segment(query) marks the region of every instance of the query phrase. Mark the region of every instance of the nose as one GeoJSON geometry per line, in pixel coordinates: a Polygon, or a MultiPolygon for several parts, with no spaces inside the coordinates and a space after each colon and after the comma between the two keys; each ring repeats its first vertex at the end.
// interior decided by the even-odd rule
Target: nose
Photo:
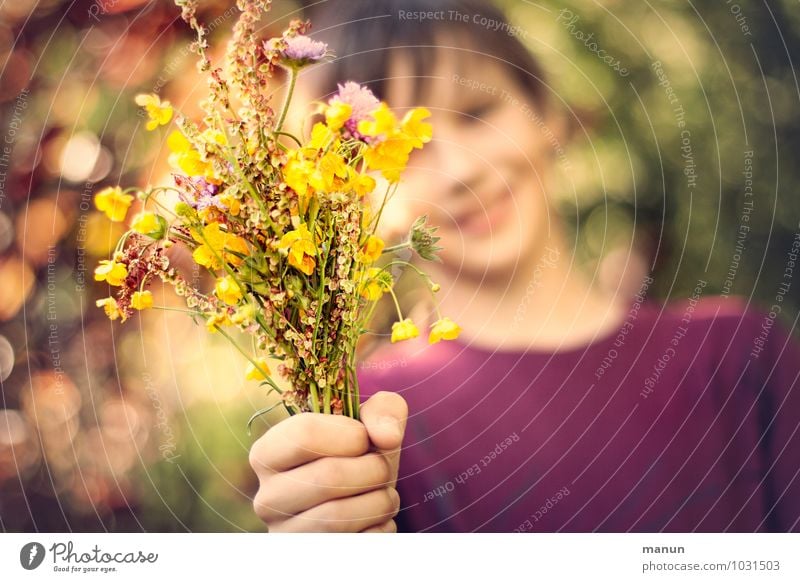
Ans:
{"type": "Polygon", "coordinates": [[[445,199],[457,199],[472,195],[480,185],[482,178],[485,174],[486,164],[480,151],[476,150],[481,145],[471,140],[463,140],[463,133],[458,132],[455,123],[437,119],[433,137],[430,143],[426,144],[417,163],[441,177],[447,183],[445,199]]]}

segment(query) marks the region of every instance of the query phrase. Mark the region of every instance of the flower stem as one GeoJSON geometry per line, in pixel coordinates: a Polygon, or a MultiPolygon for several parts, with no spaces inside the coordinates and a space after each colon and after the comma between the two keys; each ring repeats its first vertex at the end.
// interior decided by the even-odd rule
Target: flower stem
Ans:
{"type": "Polygon", "coordinates": [[[395,245],[383,249],[382,254],[390,253],[412,247],[410,241],[405,241],[405,242],[395,245]]]}
{"type": "Polygon", "coordinates": [[[319,405],[319,400],[316,383],[311,381],[309,384],[309,389],[311,397],[312,403],[312,412],[318,413],[321,412],[319,405]]]}
{"type": "Polygon", "coordinates": [[[275,129],[273,133],[276,134],[280,133],[288,111],[294,90],[298,73],[296,68],[292,68],[290,75],[290,82],[283,108],[275,129]]]}
{"type": "Polygon", "coordinates": [[[157,310],[167,311],[171,311],[185,313],[193,315],[203,315],[203,312],[199,311],[195,311],[186,309],[167,307],[154,305],[150,308],[157,310]]]}
{"type": "Polygon", "coordinates": [[[218,325],[214,325],[214,328],[222,335],[256,368],[266,379],[270,375],[241,347],[233,338],[218,325]]]}
{"type": "Polygon", "coordinates": [[[277,131],[276,129],[275,134],[276,135],[281,135],[286,136],[290,138],[296,142],[299,147],[302,147],[302,144],[298,138],[292,134],[287,132],[277,131]]]}
{"type": "Polygon", "coordinates": [[[360,405],[359,384],[357,374],[355,367],[355,345],[350,354],[350,361],[347,366],[347,372],[350,378],[350,386],[348,386],[348,397],[351,398],[351,417],[358,421],[360,416],[359,411],[360,405]]]}
{"type": "Polygon", "coordinates": [[[404,319],[402,314],[398,300],[395,293],[393,289],[389,288],[389,292],[393,300],[398,316],[399,320],[401,321],[404,319]]]}

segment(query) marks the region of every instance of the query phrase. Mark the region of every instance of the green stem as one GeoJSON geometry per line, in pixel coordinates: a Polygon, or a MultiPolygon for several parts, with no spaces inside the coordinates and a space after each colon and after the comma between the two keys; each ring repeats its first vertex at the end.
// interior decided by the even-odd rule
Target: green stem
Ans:
{"type": "Polygon", "coordinates": [[[359,385],[357,375],[355,368],[355,349],[353,349],[350,354],[350,360],[347,372],[349,376],[351,384],[348,388],[348,396],[351,400],[351,417],[356,420],[359,420],[360,397],[359,392],[359,385]]]}
{"type": "Polygon", "coordinates": [[[117,243],[113,254],[120,252],[124,249],[124,246],[129,235],[134,231],[128,230],[121,236],[117,243]]]}
{"type": "Polygon", "coordinates": [[[268,378],[269,374],[257,363],[254,360],[233,338],[218,325],[214,325],[214,328],[221,334],[264,376],[264,378],[268,378]]]}
{"type": "Polygon", "coordinates": [[[421,270],[410,262],[399,260],[395,260],[383,266],[382,271],[396,264],[403,265],[411,268],[416,271],[418,275],[426,281],[428,290],[433,300],[434,309],[437,315],[437,319],[442,319],[441,313],[440,313],[438,301],[436,301],[435,294],[432,288],[432,282],[429,275],[421,270]]]}
{"type": "Polygon", "coordinates": [[[286,136],[294,140],[299,147],[302,147],[302,144],[298,138],[292,134],[287,132],[277,131],[274,132],[275,135],[281,135],[286,136]]]}
{"type": "Polygon", "coordinates": [[[397,183],[393,184],[389,184],[387,187],[387,190],[380,207],[376,215],[372,218],[368,227],[370,230],[370,234],[375,234],[378,225],[384,209],[388,201],[397,190],[398,184],[397,183]]]}
{"type": "Polygon", "coordinates": [[[395,293],[394,293],[393,289],[389,288],[388,291],[390,294],[393,300],[398,316],[399,320],[401,321],[404,319],[400,308],[398,300],[395,293]]]}
{"type": "Polygon", "coordinates": [[[174,226],[173,225],[169,225],[168,233],[164,236],[169,239],[175,239],[184,243],[188,245],[192,245],[197,244],[195,240],[184,236],[178,232],[173,230],[174,226]]]}
{"type": "Polygon", "coordinates": [[[203,315],[203,312],[184,309],[167,307],[154,305],[150,308],[154,309],[166,311],[171,311],[185,313],[193,315],[203,315]]]}
{"type": "Polygon", "coordinates": [[[407,248],[411,248],[411,244],[410,241],[405,241],[405,242],[395,245],[383,249],[382,254],[390,253],[401,250],[407,248]]]}
{"type": "Polygon", "coordinates": [[[318,392],[317,391],[317,387],[315,382],[309,382],[309,389],[311,397],[312,403],[312,412],[316,413],[320,412],[318,392]]]}
{"type": "Polygon", "coordinates": [[[388,268],[394,265],[402,265],[406,267],[409,267],[416,271],[419,276],[428,282],[432,284],[430,277],[423,271],[411,263],[407,261],[401,260],[395,260],[388,263],[380,269],[384,271],[388,268]]]}
{"type": "MultiPolygon", "coordinates": [[[[328,232],[328,247],[321,265],[318,265],[320,275],[319,288],[317,296],[317,313],[314,330],[312,338],[312,346],[316,347],[316,340],[320,326],[322,313],[323,309],[322,300],[324,296],[325,284],[325,272],[330,255],[332,244],[331,235],[328,232]]],[[[325,226],[329,227],[329,223],[325,226]]]]}
{"type": "Polygon", "coordinates": [[[290,82],[286,97],[280,117],[273,133],[278,134],[280,133],[288,111],[296,83],[297,75],[297,69],[291,68],[290,82]]]}

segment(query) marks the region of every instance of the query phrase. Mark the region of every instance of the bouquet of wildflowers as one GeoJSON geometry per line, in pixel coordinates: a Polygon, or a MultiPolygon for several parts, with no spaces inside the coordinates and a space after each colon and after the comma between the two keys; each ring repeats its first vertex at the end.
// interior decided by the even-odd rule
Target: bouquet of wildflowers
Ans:
{"type": "MultiPolygon", "coordinates": [[[[148,286],[157,280],[171,285],[186,302],[186,311],[213,332],[229,338],[249,361],[248,376],[280,394],[280,401],[290,414],[307,411],[358,416],[359,398],[355,359],[357,341],[368,331],[368,322],[377,302],[386,294],[394,300],[399,320],[392,327],[391,342],[414,338],[420,333],[412,320],[403,317],[394,293],[390,267],[408,262],[381,256],[410,247],[427,260],[436,260],[438,237],[423,217],[414,222],[405,241],[387,248],[376,232],[384,205],[394,192],[411,152],[431,139],[430,113],[424,108],[413,109],[400,118],[365,87],[347,81],[327,103],[317,104],[319,120],[305,136],[288,134],[283,127],[299,70],[330,56],[326,45],[305,35],[309,24],[294,20],[282,36],[260,43],[255,34],[256,24],[269,6],[270,0],[237,0],[240,11],[222,68],[213,66],[207,55],[206,29],[196,18],[196,0],[176,0],[183,17],[198,35],[193,45],[211,90],[201,105],[204,117],[194,121],[175,112],[171,104],[155,95],[140,95],[135,99],[148,115],[147,130],[175,124],[167,139],[175,186],[143,189],[110,187],[96,194],[95,205],[113,221],[124,222],[135,197],[141,201],[141,211],[133,216],[111,259],[100,261],[94,277],[117,289],[112,296],[96,301],[111,319],[127,320],[134,311],[157,307],[148,286]],[[170,264],[170,246],[188,246],[194,261],[214,277],[213,289],[197,289],[170,264]],[[280,66],[289,73],[288,93],[277,115],[267,96],[268,83],[280,66]],[[252,338],[252,348],[241,347],[229,332],[237,328],[252,338]],[[168,207],[157,194],[169,190],[178,201],[168,207]],[[280,388],[275,373],[286,380],[280,388]]],[[[440,317],[430,330],[429,342],[456,338],[460,328],[450,319],[440,317]]],[[[414,267],[434,294],[439,287],[414,267]]]]}

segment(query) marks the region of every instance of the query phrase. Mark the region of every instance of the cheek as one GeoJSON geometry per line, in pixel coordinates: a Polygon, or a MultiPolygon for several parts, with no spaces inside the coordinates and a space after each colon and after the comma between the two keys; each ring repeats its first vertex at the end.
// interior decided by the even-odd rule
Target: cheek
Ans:
{"type": "Polygon", "coordinates": [[[449,224],[448,216],[451,209],[446,199],[446,194],[451,185],[438,171],[416,168],[407,170],[398,189],[391,202],[391,212],[395,213],[398,217],[402,216],[409,224],[420,215],[427,215],[437,225],[444,228],[449,224]]]}
{"type": "Polygon", "coordinates": [[[540,195],[536,192],[521,188],[509,210],[504,209],[504,218],[492,227],[491,231],[480,237],[475,236],[455,228],[441,229],[443,251],[441,257],[450,267],[476,276],[512,271],[527,259],[549,235],[548,216],[548,209],[540,195]]]}

